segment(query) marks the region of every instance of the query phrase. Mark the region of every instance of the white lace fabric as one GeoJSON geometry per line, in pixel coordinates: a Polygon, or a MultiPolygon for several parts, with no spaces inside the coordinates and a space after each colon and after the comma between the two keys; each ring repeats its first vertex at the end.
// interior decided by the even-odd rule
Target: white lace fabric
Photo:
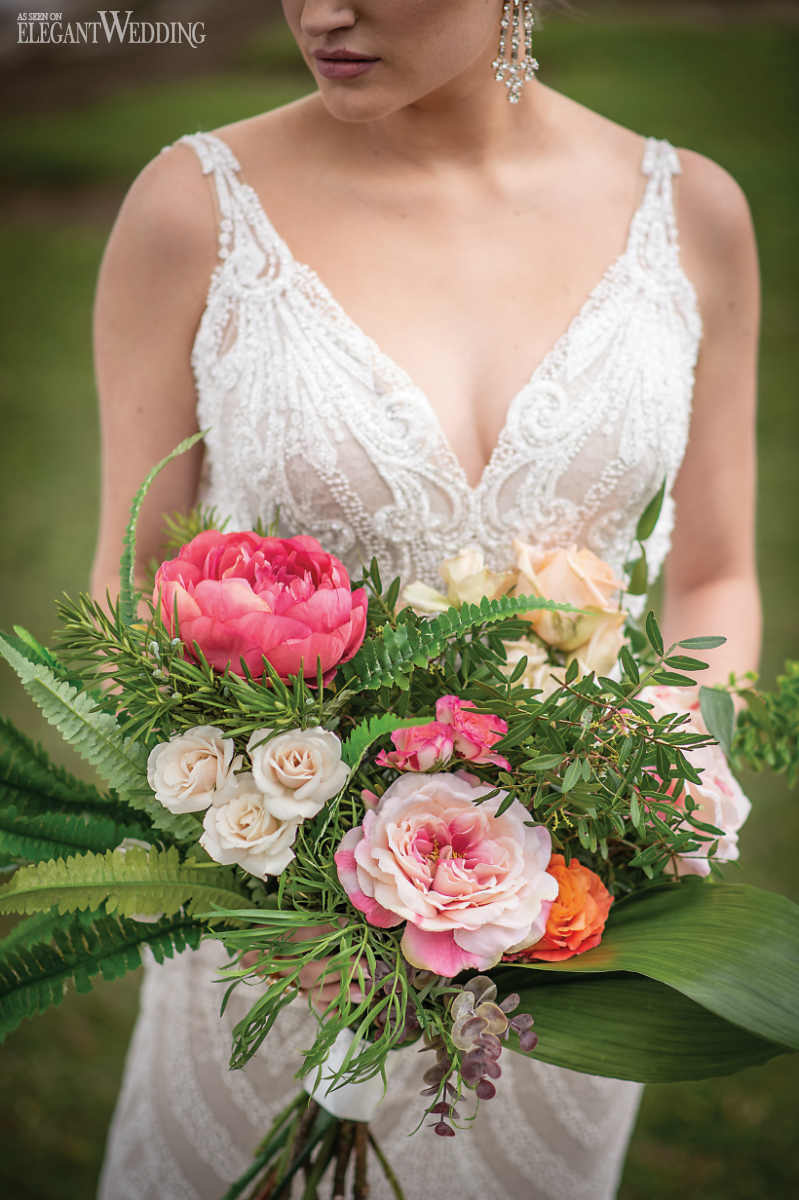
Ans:
{"type": "MultiPolygon", "coordinates": [[[[668,552],[674,513],[670,490],[686,449],[701,324],[695,292],[681,267],[671,191],[680,160],[668,142],[648,138],[641,168],[648,181],[623,253],[612,263],[570,325],[512,401],[495,450],[477,486],[470,485],[425,394],[346,314],[310,267],[297,262],[272,226],[227,143],[212,134],[199,133],[180,139],[197,151],[202,171],[214,177],[220,212],[219,254],[192,352],[200,426],[209,430],[201,498],[241,530],[280,511],[280,534],[310,533],[344,561],[353,576],[376,554],[384,577],[438,584],[438,563],[472,541],[482,546],[495,570],[505,566],[513,536],[542,545],[584,544],[620,572],[631,548],[638,517],[666,478],[667,498],[646,552],[653,579],[668,552]]],[[[252,994],[241,988],[222,1020],[218,1015],[222,989],[213,980],[220,947],[208,944],[163,966],[148,965],[142,1005],[110,1138],[100,1191],[101,1200],[217,1200],[246,1165],[272,1117],[294,1094],[300,1047],[311,1045],[314,1017],[300,1004],[292,1005],[255,1059],[241,1072],[226,1071],[231,1029],[252,994]]],[[[424,1130],[408,1141],[420,1113],[421,1059],[405,1050],[375,1126],[411,1200],[435,1194],[460,1200],[611,1200],[641,1092],[639,1085],[581,1075],[504,1054],[497,1098],[483,1105],[475,1125],[449,1140],[424,1130]]],[[[373,1162],[370,1196],[377,1200],[392,1195],[373,1162]]]]}

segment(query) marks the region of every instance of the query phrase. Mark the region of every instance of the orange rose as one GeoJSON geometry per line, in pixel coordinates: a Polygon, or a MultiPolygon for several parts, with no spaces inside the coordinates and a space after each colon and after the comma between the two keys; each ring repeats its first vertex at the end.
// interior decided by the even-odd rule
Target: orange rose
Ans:
{"type": "Polygon", "coordinates": [[[559,884],[558,896],[552,905],[543,938],[524,952],[525,958],[555,962],[564,960],[593,948],[599,944],[613,899],[597,875],[574,857],[567,868],[563,854],[552,854],[547,870],[559,884]]]}

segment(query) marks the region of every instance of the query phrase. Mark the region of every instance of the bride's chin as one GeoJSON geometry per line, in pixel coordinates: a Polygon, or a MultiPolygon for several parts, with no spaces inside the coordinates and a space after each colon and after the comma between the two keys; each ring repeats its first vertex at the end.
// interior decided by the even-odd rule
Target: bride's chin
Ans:
{"type": "Polygon", "coordinates": [[[364,87],[348,89],[344,86],[330,86],[324,82],[317,90],[322,103],[330,116],[337,120],[347,123],[365,123],[386,118],[404,106],[402,101],[396,97],[387,94],[385,89],[373,87],[364,87]]]}

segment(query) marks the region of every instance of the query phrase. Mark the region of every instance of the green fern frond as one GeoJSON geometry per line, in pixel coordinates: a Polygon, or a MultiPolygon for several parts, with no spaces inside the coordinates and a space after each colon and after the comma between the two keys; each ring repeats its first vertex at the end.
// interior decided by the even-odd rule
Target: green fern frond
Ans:
{"type": "Polygon", "coordinates": [[[510,617],[536,609],[575,611],[574,607],[532,597],[503,597],[492,600],[485,598],[478,604],[467,603],[457,608],[453,607],[418,625],[400,624],[395,627],[386,624],[378,636],[367,640],[353,658],[339,669],[340,680],[352,690],[375,690],[383,686],[402,685],[415,667],[423,668],[441,654],[450,639],[505,620],[510,617]]]}
{"type": "Polygon", "coordinates": [[[116,799],[100,793],[97,788],[73,775],[51,760],[43,747],[30,739],[5,718],[0,717],[0,783],[7,783],[42,798],[42,807],[70,806],[83,811],[119,816],[119,805],[116,799]]]}
{"type": "Polygon", "coordinates": [[[399,719],[388,713],[363,720],[354,728],[342,746],[342,759],[354,772],[360,763],[366,750],[383,735],[399,728],[424,725],[435,718],[421,718],[399,719]]]}
{"type": "Polygon", "coordinates": [[[0,791],[3,802],[0,808],[0,854],[12,855],[32,862],[45,861],[85,851],[101,852],[113,849],[126,837],[145,839],[149,832],[139,827],[126,827],[107,817],[70,812],[28,812],[7,801],[13,793],[7,786],[0,791]]]}
{"type": "Polygon", "coordinates": [[[56,923],[48,912],[47,921],[36,918],[21,923],[24,928],[37,921],[36,930],[27,930],[27,940],[21,935],[10,948],[0,943],[0,1041],[25,1018],[36,1015],[52,1005],[60,1003],[69,987],[83,993],[91,989],[93,978],[100,974],[104,979],[116,979],[141,965],[141,946],[148,945],[159,962],[189,947],[196,950],[203,932],[202,924],[183,914],[174,915],[154,923],[143,923],[97,914],[90,923],[79,915],[66,922],[62,916],[56,923]]]}
{"type": "Polygon", "coordinates": [[[123,915],[173,913],[184,907],[191,913],[219,907],[241,907],[242,898],[248,895],[238,885],[233,868],[181,863],[177,848],[171,847],[165,850],[133,848],[124,852],[118,850],[97,854],[90,853],[19,868],[10,881],[0,888],[0,913],[34,913],[55,907],[61,912],[97,909],[105,902],[107,911],[123,915]]]}
{"type": "Polygon", "coordinates": [[[194,841],[197,833],[196,821],[189,815],[175,816],[156,801],[147,785],[146,776],[147,751],[142,745],[125,738],[121,727],[114,717],[100,709],[92,698],[56,678],[48,668],[29,663],[0,635],[0,653],[17,672],[25,688],[48,721],[58,729],[64,739],[120,793],[125,803],[146,814],[154,827],[178,841],[194,841]]]}
{"type": "Polygon", "coordinates": [[[120,618],[125,625],[132,625],[137,620],[137,605],[140,598],[135,586],[136,530],[140,510],[151,485],[160,472],[177,457],[191,449],[204,435],[201,431],[182,441],[173,451],[156,464],[148,474],[132,501],[129,520],[123,542],[123,551],[120,563],[120,579],[119,606],[120,618]]]}

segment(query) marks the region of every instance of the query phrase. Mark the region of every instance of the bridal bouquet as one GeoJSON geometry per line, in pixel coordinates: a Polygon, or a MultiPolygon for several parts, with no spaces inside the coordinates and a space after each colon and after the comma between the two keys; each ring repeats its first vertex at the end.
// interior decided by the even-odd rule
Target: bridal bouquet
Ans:
{"type": "MultiPolygon", "coordinates": [[[[421,1050],[419,1123],[451,1137],[480,1102],[503,1096],[500,1060],[505,1049],[576,1070],[644,1081],[687,1079],[730,1072],[799,1046],[797,908],[780,896],[723,881],[718,865],[737,858],[737,833],[750,807],[727,763],[797,772],[799,668],[790,664],[775,693],[764,696],[747,680],[722,689],[696,688],[702,653],[724,639],[704,636],[666,647],[652,613],[639,630],[619,604],[623,583],[586,548],[546,551],[515,542],[505,572],[490,572],[476,546],[441,564],[446,594],[412,580],[384,585],[375,560],[354,588],[342,564],[309,536],[279,537],[267,529],[227,533],[210,512],[172,520],[173,555],[157,566],[151,600],[136,593],[133,576],[136,519],[149,483],[172,456],[153,470],[133,503],[116,603],[63,599],[54,651],[21,629],[0,638],[0,651],[46,717],[106,781],[105,793],[67,774],[8,723],[2,724],[0,843],[7,880],[0,888],[0,913],[29,914],[0,945],[0,1033],[62,998],[66,986],[87,990],[96,975],[111,979],[138,965],[144,945],[159,960],[213,937],[227,949],[227,992],[247,980],[256,999],[234,1032],[230,1067],[241,1067],[256,1053],[312,968],[318,978],[316,1036],[300,1067],[306,1089],[279,1115],[248,1172],[227,1194],[283,1195],[300,1167],[310,1197],[329,1166],[341,1192],[351,1158],[362,1189],[369,1140],[398,1195],[401,1189],[368,1128],[393,1051],[416,1042],[421,1050]],[[733,692],[744,706],[735,730],[733,692]]],[[[658,516],[657,497],[638,525],[642,544],[658,516]]]]}

